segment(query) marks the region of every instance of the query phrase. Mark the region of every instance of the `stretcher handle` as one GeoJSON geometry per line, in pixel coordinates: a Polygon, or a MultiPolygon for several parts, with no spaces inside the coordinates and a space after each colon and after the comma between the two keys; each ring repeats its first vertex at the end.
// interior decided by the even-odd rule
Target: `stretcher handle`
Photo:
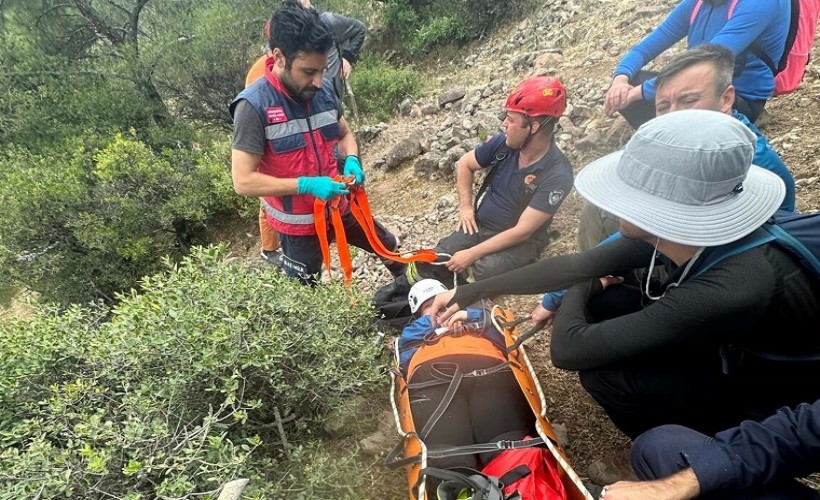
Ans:
{"type": "MultiPolygon", "coordinates": [[[[508,355],[517,350],[522,344],[541,330],[546,326],[546,321],[541,321],[536,323],[530,328],[520,335],[512,345],[508,347],[506,351],[508,355]]],[[[530,319],[529,317],[524,317],[506,325],[505,328],[511,325],[517,326],[530,319]]]]}

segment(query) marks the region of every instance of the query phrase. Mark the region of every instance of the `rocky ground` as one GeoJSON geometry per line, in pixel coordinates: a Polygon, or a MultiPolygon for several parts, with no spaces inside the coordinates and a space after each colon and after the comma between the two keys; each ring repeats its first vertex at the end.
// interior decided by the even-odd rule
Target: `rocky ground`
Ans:
{"type": "MultiPolygon", "coordinates": [[[[590,161],[622,147],[632,133],[621,117],[610,118],[603,115],[602,102],[613,67],[629,48],[661,21],[676,1],[650,0],[638,3],[621,0],[546,0],[532,16],[498,29],[495,35],[462,50],[457,57],[446,55],[419,64],[429,77],[429,91],[420,99],[402,102],[398,117],[386,124],[357,126],[357,132],[368,173],[368,191],[375,216],[400,234],[404,249],[430,247],[455,226],[457,208],[452,172],[454,161],[500,127],[501,107],[509,91],[523,78],[533,75],[559,75],[568,90],[569,106],[560,121],[556,139],[577,170],[590,161]]],[[[583,392],[574,374],[552,368],[548,355],[549,331],[530,344],[529,351],[544,387],[553,421],[566,429],[568,454],[582,477],[601,457],[625,455],[629,441],[614,428],[600,408],[583,392]]],[[[767,107],[770,115],[760,126],[796,177],[799,211],[820,210],[820,65],[813,65],[807,73],[803,86],[793,94],[774,98],[767,107]]],[[[578,213],[583,200],[574,192],[565,202],[552,225],[558,234],[544,256],[574,252],[578,213]]],[[[375,259],[360,252],[356,257],[356,278],[361,287],[371,292],[390,278],[375,259]]],[[[501,300],[521,315],[528,314],[536,303],[537,297],[516,297],[501,300]]],[[[382,443],[364,442],[365,448],[377,452],[382,443]]],[[[668,55],[657,62],[661,66],[668,55]]],[[[815,48],[815,62],[820,54],[815,48]]]]}

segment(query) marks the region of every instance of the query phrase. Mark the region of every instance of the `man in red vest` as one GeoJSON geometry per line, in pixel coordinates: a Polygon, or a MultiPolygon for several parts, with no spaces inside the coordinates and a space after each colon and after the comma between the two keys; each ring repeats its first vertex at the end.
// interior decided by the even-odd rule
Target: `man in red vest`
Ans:
{"type": "MultiPolygon", "coordinates": [[[[241,92],[229,106],[235,124],[232,148],[232,174],[234,189],[238,194],[261,198],[270,224],[279,234],[284,257],[282,264],[289,276],[297,277],[306,283],[315,283],[315,275],[321,270],[322,258],[313,218],[313,206],[316,198],[327,200],[348,194],[346,185],[333,179],[340,171],[360,185],[366,180],[358,156],[358,146],[341,112],[339,102],[330,85],[322,83],[333,38],[315,11],[288,2],[272,15],[269,43],[271,57],[266,61],[265,75],[241,92]],[[334,151],[336,146],[344,160],[343,168],[339,168],[334,151]]],[[[348,243],[373,252],[364,232],[347,209],[347,200],[342,198],[340,205],[348,243]]],[[[389,250],[397,247],[396,238],[376,222],[377,235],[389,250]]],[[[384,264],[395,275],[401,274],[405,266],[392,262],[384,264]]]]}

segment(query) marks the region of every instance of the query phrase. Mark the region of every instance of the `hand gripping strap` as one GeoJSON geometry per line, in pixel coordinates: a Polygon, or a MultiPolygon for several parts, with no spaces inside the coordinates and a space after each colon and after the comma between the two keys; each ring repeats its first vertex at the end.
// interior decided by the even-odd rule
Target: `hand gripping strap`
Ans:
{"type": "MultiPolygon", "coordinates": [[[[330,278],[332,278],[330,258],[330,252],[327,227],[327,212],[329,211],[339,254],[340,265],[343,271],[345,285],[349,285],[352,279],[352,261],[349,250],[343,223],[339,209],[340,197],[338,196],[327,201],[316,198],[314,202],[314,222],[322,254],[323,262],[330,278]]],[[[338,174],[332,180],[348,184],[353,181],[353,177],[345,178],[338,174]]]]}
{"type": "MultiPolygon", "coordinates": [[[[387,249],[378,237],[367,197],[363,188],[352,184],[353,177],[334,176],[334,181],[346,183],[350,192],[350,208],[352,214],[362,228],[373,250],[381,257],[401,263],[420,262],[431,263],[437,261],[438,255],[433,249],[424,249],[402,254],[387,249]]],[[[348,285],[352,279],[352,261],[349,251],[343,223],[339,209],[340,199],[336,197],[328,201],[316,198],[314,202],[314,221],[325,267],[327,268],[328,276],[332,278],[331,271],[327,215],[329,210],[339,254],[340,265],[344,274],[344,284],[348,285]]]]}

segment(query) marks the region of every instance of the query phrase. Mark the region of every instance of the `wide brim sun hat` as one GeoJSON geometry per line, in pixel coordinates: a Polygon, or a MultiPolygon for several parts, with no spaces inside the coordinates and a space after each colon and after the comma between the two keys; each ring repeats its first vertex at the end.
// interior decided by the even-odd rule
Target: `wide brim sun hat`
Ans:
{"type": "Polygon", "coordinates": [[[606,156],[587,165],[576,177],[575,186],[579,193],[592,204],[625,220],[659,238],[680,244],[696,246],[716,246],[736,241],[758,228],[776,212],[785,195],[785,184],[775,173],[751,164],[755,149],[756,135],[740,121],[727,114],[702,110],[687,110],[670,113],[650,120],[638,129],[623,150],[606,156]]]}

